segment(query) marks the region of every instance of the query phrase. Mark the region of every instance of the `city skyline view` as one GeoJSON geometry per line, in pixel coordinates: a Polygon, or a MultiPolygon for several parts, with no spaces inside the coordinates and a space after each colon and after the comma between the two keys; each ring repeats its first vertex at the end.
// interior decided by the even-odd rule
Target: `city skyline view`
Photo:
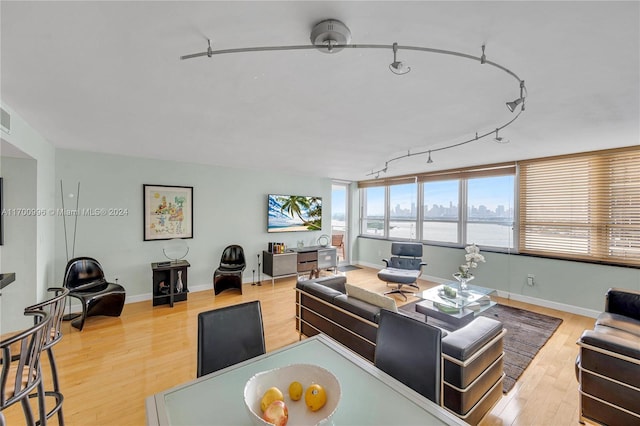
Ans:
{"type": "MultiPolygon", "coordinates": [[[[514,219],[514,179],[512,175],[473,179],[467,180],[467,195],[468,215],[470,219],[514,219]]],[[[459,180],[428,182],[423,183],[424,199],[424,219],[450,219],[457,220],[459,213],[459,180]]],[[[404,184],[389,187],[390,191],[389,213],[391,218],[417,218],[417,184],[404,184]]],[[[367,188],[366,213],[367,218],[383,218],[385,210],[385,187],[380,187],[367,188]]]]}

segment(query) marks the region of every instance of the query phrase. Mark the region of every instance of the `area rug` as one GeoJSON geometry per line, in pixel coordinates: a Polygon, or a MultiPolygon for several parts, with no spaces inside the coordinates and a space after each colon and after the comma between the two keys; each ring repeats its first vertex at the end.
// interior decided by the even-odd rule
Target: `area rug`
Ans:
{"type": "MultiPolygon", "coordinates": [[[[534,357],[554,333],[562,322],[562,319],[549,316],[513,307],[497,304],[479,315],[500,320],[507,330],[504,340],[504,367],[505,377],[503,381],[503,392],[506,393],[511,390],[517,380],[530,363],[534,357]]],[[[415,311],[415,302],[411,302],[398,308],[416,319],[424,320],[425,316],[415,311]]],[[[430,318],[429,322],[439,325],[437,320],[430,318]]]]}
{"type": "Polygon", "coordinates": [[[353,265],[347,265],[343,266],[340,266],[337,268],[339,272],[345,272],[362,269],[363,268],[353,265]]]}

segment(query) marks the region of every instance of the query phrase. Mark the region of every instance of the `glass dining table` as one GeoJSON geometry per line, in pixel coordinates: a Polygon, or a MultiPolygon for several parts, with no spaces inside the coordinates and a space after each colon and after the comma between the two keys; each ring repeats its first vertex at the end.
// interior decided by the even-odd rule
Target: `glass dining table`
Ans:
{"type": "Polygon", "coordinates": [[[337,409],[331,420],[333,425],[467,425],[462,420],[377,368],[366,360],[324,335],[318,335],[300,341],[280,349],[229,367],[148,397],[146,401],[147,426],[163,425],[251,425],[252,420],[245,406],[243,394],[245,384],[256,373],[297,363],[315,364],[332,372],[340,382],[341,398],[337,409]]]}

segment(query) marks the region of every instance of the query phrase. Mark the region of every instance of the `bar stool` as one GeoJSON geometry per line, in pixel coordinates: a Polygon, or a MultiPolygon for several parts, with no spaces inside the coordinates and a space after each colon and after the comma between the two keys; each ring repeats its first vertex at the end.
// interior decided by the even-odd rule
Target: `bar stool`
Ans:
{"type": "MultiPolygon", "coordinates": [[[[59,426],[64,426],[64,419],[62,409],[63,395],[60,390],[57,371],[57,367],[53,351],[53,346],[59,342],[62,338],[61,326],[63,318],[66,297],[69,293],[69,289],[53,287],[46,289],[55,295],[52,298],[37,304],[27,307],[24,311],[42,311],[47,312],[50,316],[50,322],[49,333],[45,332],[42,350],[46,350],[48,356],[53,385],[53,390],[48,390],[44,392],[45,397],[55,397],[55,406],[47,413],[46,418],[49,419],[53,414],[57,413],[59,426]]],[[[31,399],[38,394],[30,394],[31,399]]]]}
{"type": "Polygon", "coordinates": [[[0,342],[1,359],[0,390],[0,424],[4,424],[4,418],[1,411],[20,401],[22,406],[27,425],[46,425],[46,413],[44,393],[40,364],[40,358],[51,316],[46,311],[25,311],[25,315],[34,317],[34,326],[0,342]],[[29,401],[29,396],[36,388],[38,395],[39,422],[35,422],[29,401]]]}

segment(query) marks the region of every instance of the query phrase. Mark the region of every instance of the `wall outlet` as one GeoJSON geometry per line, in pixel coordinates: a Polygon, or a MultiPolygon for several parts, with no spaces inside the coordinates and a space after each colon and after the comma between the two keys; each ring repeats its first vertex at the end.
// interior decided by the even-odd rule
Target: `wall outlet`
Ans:
{"type": "Polygon", "coordinates": [[[530,286],[534,286],[535,282],[535,278],[534,274],[528,274],[527,277],[527,284],[530,286]]]}

